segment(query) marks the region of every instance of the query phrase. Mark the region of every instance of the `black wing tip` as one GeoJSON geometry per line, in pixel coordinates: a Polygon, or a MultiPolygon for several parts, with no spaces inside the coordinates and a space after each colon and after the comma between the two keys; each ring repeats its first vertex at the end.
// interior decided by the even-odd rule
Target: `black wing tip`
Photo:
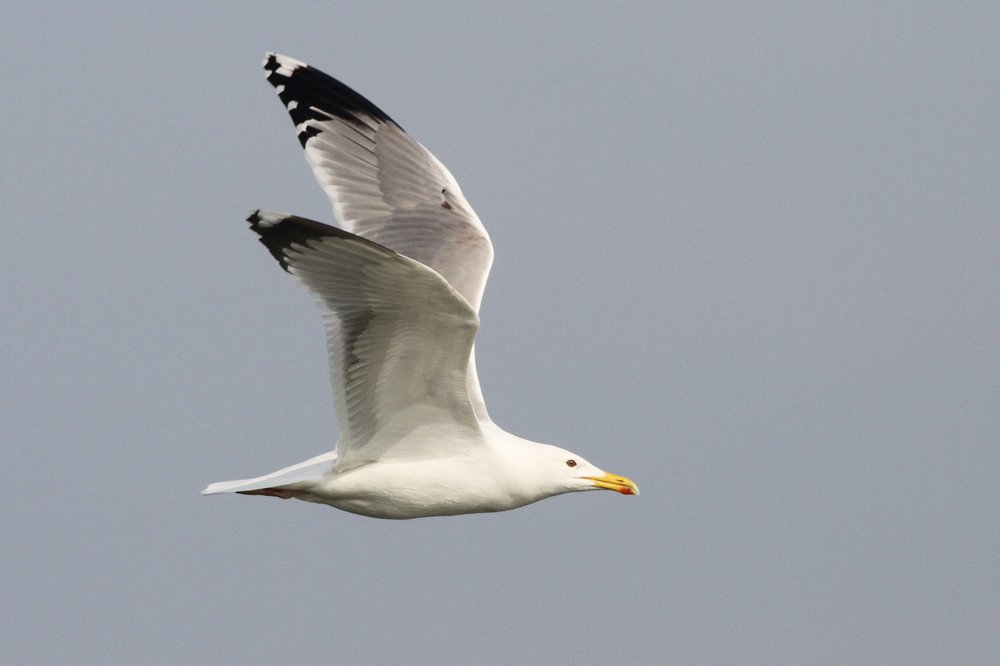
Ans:
{"type": "Polygon", "coordinates": [[[354,235],[336,227],[314,220],[295,215],[260,209],[255,209],[246,219],[250,224],[252,230],[259,234],[267,234],[274,233],[278,230],[296,229],[303,235],[312,238],[318,238],[326,236],[352,236],[354,235]]]}
{"type": "Polygon", "coordinates": [[[246,219],[250,224],[250,228],[258,235],[259,239],[286,272],[290,272],[288,250],[294,245],[307,245],[309,241],[331,236],[340,236],[347,233],[335,227],[310,219],[288,214],[256,209],[246,219]]]}
{"type": "MultiPolygon", "coordinates": [[[[258,235],[259,239],[286,272],[290,272],[290,252],[292,246],[309,247],[309,242],[332,237],[352,241],[376,248],[385,253],[395,254],[392,250],[348,231],[307,218],[284,213],[256,209],[245,220],[250,223],[250,228],[258,235]]],[[[296,254],[302,253],[300,249],[296,254]]]]}
{"type": "Polygon", "coordinates": [[[270,51],[266,53],[262,62],[262,66],[267,72],[272,72],[278,69],[280,65],[278,61],[287,59],[286,57],[273,51],[270,51]]]}
{"type": "Polygon", "coordinates": [[[342,229],[313,220],[294,215],[257,209],[246,218],[250,225],[251,230],[257,234],[260,242],[264,245],[285,271],[290,273],[292,255],[301,255],[305,249],[309,248],[310,242],[331,238],[335,238],[366,246],[386,255],[399,255],[396,252],[380,244],[342,229]]]}
{"type": "MultiPolygon", "coordinates": [[[[266,80],[278,90],[278,94],[297,127],[310,119],[328,120],[331,115],[356,123],[366,124],[361,116],[367,116],[381,122],[394,122],[387,114],[366,98],[342,82],[299,60],[272,51],[265,55],[262,66],[267,73],[266,80]]],[[[316,133],[303,136],[301,132],[299,138],[302,145],[316,133]]]]}

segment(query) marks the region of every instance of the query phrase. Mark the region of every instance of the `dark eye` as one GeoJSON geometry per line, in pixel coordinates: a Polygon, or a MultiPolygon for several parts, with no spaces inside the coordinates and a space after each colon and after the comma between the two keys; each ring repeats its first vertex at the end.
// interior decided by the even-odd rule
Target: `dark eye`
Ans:
{"type": "Polygon", "coordinates": [[[566,461],[566,465],[571,468],[577,466],[577,461],[573,459],[570,459],[566,461]]]}

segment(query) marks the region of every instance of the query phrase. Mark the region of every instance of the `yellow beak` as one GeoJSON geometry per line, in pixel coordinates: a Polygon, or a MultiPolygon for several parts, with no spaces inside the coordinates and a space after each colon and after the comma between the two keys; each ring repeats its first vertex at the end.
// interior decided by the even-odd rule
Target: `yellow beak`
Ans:
{"type": "Polygon", "coordinates": [[[608,473],[600,477],[581,477],[592,481],[598,488],[611,490],[628,495],[639,495],[639,490],[636,484],[631,480],[625,477],[608,473]]]}

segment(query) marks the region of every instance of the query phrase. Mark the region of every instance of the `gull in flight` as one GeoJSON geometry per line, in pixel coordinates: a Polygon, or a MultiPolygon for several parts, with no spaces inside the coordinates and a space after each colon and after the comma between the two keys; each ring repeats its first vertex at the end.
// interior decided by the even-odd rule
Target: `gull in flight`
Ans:
{"type": "Polygon", "coordinates": [[[477,377],[473,346],[479,323],[478,311],[493,258],[493,244],[448,169],[374,104],[340,82],[303,62],[272,52],[262,62],[268,79],[289,113],[314,174],[331,201],[339,228],[293,215],[257,210],[248,219],[251,228],[278,263],[313,295],[324,317],[336,419],[341,433],[335,450],[257,478],[209,484],[203,494],[235,493],[300,499],[371,517],[400,519],[510,510],[562,493],[599,489],[638,495],[638,487],[630,479],[603,471],[574,452],[510,435],[490,420],[477,377]]]}

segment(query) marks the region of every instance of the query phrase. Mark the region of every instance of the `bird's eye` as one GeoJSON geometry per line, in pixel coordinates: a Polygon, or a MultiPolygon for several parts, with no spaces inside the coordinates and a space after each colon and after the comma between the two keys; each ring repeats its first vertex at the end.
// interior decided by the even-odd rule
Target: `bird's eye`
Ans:
{"type": "Polygon", "coordinates": [[[566,465],[571,468],[577,466],[577,461],[573,459],[570,459],[566,461],[566,465]]]}

